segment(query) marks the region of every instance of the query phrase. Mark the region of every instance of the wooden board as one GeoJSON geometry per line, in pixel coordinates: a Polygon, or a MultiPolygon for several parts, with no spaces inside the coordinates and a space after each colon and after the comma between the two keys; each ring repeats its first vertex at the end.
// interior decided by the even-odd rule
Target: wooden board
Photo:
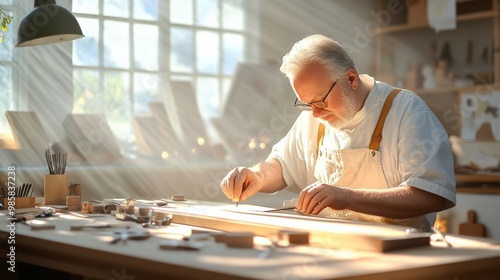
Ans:
{"type": "Polygon", "coordinates": [[[20,151],[15,151],[15,156],[17,157],[18,163],[22,163],[32,165],[45,164],[44,150],[48,148],[51,143],[38,116],[35,112],[7,111],[5,114],[8,121],[15,140],[20,148],[20,151]]]}
{"type": "Polygon", "coordinates": [[[465,223],[461,223],[459,226],[459,234],[464,235],[479,237],[484,237],[486,236],[485,232],[485,228],[483,224],[476,223],[476,215],[475,211],[471,210],[469,210],[467,214],[467,222],[465,223]]]}
{"type": "Polygon", "coordinates": [[[232,232],[250,232],[259,236],[277,236],[280,230],[307,230],[310,235],[310,244],[313,246],[362,250],[366,251],[383,252],[399,249],[423,246],[428,246],[430,242],[430,233],[407,233],[406,228],[397,226],[365,223],[343,220],[337,220],[324,218],[305,216],[280,215],[276,213],[268,214],[251,211],[232,212],[219,207],[199,206],[168,208],[170,209],[160,208],[154,210],[173,214],[172,222],[187,225],[232,232]]]}
{"type": "Polygon", "coordinates": [[[204,148],[198,144],[198,139],[203,138],[205,142],[204,145],[209,147],[209,140],[199,108],[195,92],[191,82],[185,81],[170,81],[172,91],[173,99],[176,109],[183,137],[183,143],[184,147],[187,151],[191,151],[194,149],[199,152],[204,153],[204,148]]]}
{"type": "Polygon", "coordinates": [[[166,146],[163,142],[163,140],[158,134],[159,129],[159,125],[154,117],[149,116],[145,117],[140,117],[136,116],[133,120],[133,125],[136,139],[137,151],[138,155],[149,157],[160,158],[161,154],[164,150],[166,146]]]}
{"type": "Polygon", "coordinates": [[[63,124],[68,141],[76,148],[76,152],[86,161],[90,163],[112,163],[121,158],[121,149],[109,125],[105,115],[101,114],[69,114],[63,122],[63,124]]]}
{"type": "Polygon", "coordinates": [[[179,157],[184,153],[179,136],[172,124],[172,120],[167,113],[164,103],[160,102],[152,102],[148,104],[148,105],[152,115],[158,124],[157,137],[163,140],[163,151],[166,151],[169,155],[170,158],[174,158],[179,157]]]}

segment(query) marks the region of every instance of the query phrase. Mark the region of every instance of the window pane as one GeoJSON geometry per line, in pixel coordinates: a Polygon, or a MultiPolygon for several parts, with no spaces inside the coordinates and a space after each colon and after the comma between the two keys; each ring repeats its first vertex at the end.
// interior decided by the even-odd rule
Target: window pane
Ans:
{"type": "Polygon", "coordinates": [[[107,20],[104,23],[104,65],[108,67],[128,68],[130,64],[129,61],[129,24],[124,22],[111,21],[107,20]]]}
{"type": "MultiPolygon", "coordinates": [[[[225,104],[225,100],[227,100],[228,95],[229,97],[229,93],[232,83],[232,79],[230,78],[224,78],[223,81],[222,97],[221,104],[225,104]]],[[[221,111],[220,113],[222,113],[221,111]]]]}
{"type": "Polygon", "coordinates": [[[193,72],[193,44],[194,46],[193,38],[193,34],[192,30],[188,29],[180,28],[171,28],[170,41],[170,70],[176,72],[193,72]]]}
{"type": "Polygon", "coordinates": [[[131,133],[131,107],[129,95],[129,76],[127,72],[112,71],[108,71],[105,73],[104,86],[104,100],[105,114],[111,128],[116,137],[122,140],[126,140],[131,133]]]}
{"type": "Polygon", "coordinates": [[[74,0],[72,4],[72,11],[76,13],[97,14],[99,13],[99,0],[74,0]]]}
{"type": "Polygon", "coordinates": [[[108,16],[123,17],[129,17],[129,1],[127,0],[104,0],[104,15],[108,16]]]}
{"type": "Polygon", "coordinates": [[[73,71],[73,95],[74,103],[72,112],[75,114],[84,113],[98,113],[100,110],[100,104],[102,103],[99,99],[99,75],[98,71],[90,70],[82,70],[78,69],[73,71]]]}
{"type": "Polygon", "coordinates": [[[217,78],[205,77],[199,77],[196,79],[197,93],[197,100],[201,115],[204,120],[205,126],[208,134],[211,139],[217,139],[218,133],[212,125],[210,121],[211,118],[219,116],[220,99],[219,98],[219,83],[217,78]]]}
{"type": "Polygon", "coordinates": [[[170,0],[170,7],[169,11],[170,17],[170,21],[173,23],[192,25],[193,23],[193,4],[192,0],[170,0]]]}
{"type": "Polygon", "coordinates": [[[149,114],[150,112],[148,104],[153,101],[157,101],[158,97],[159,80],[158,75],[154,74],[140,73],[136,73],[134,76],[134,110],[136,116],[149,114]]]}
{"type": "Polygon", "coordinates": [[[218,6],[218,0],[196,0],[196,24],[200,26],[210,27],[217,28],[219,27],[219,21],[218,17],[219,13],[218,6]]]}
{"type": "Polygon", "coordinates": [[[137,19],[147,20],[151,20],[155,21],[158,20],[158,0],[135,0],[133,1],[134,7],[134,18],[137,19]]]}
{"type": "Polygon", "coordinates": [[[97,19],[94,19],[78,17],[77,19],[81,26],[85,37],[78,40],[73,40],[73,64],[83,66],[98,66],[99,62],[98,39],[99,41],[99,24],[97,19]]]}
{"type": "Polygon", "coordinates": [[[0,5],[12,5],[12,0],[0,0],[0,5]]]}
{"type": "Polygon", "coordinates": [[[145,70],[158,70],[158,45],[159,47],[158,38],[158,26],[154,25],[140,24],[134,24],[134,63],[135,67],[145,70]]]}
{"type": "Polygon", "coordinates": [[[0,65],[0,97],[1,95],[0,102],[0,115],[1,113],[0,122],[0,133],[6,133],[10,131],[9,125],[5,116],[5,111],[12,110],[11,106],[12,96],[12,70],[11,66],[6,66],[0,65]]]}
{"type": "Polygon", "coordinates": [[[222,15],[223,28],[228,29],[242,31],[244,30],[245,22],[244,4],[243,0],[223,0],[222,3],[222,9],[223,17],[222,15]]]}
{"type": "Polygon", "coordinates": [[[197,31],[196,36],[196,40],[197,42],[196,47],[197,69],[200,73],[209,74],[217,74],[219,70],[219,37],[217,33],[208,31],[197,31]]]}
{"type": "Polygon", "coordinates": [[[243,35],[239,34],[225,33],[223,36],[223,53],[224,57],[223,64],[223,73],[226,75],[233,75],[239,62],[243,62],[244,58],[244,39],[243,35]]]}
{"type": "Polygon", "coordinates": [[[210,117],[218,116],[219,112],[219,107],[220,101],[219,94],[219,86],[218,79],[214,77],[198,77],[197,80],[197,99],[200,109],[200,111],[205,120],[212,118],[210,117]]]}

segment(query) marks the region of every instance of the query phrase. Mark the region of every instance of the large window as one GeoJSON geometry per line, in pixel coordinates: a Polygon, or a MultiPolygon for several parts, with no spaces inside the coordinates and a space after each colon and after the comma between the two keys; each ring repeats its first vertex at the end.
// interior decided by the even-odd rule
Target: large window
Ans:
{"type": "MultiPolygon", "coordinates": [[[[13,40],[12,23],[10,23],[7,31],[1,31],[3,36],[3,41],[0,45],[0,113],[2,117],[0,117],[0,134],[5,134],[10,132],[10,129],[7,120],[4,116],[6,111],[13,109],[14,106],[13,85],[13,40]]],[[[12,16],[13,11],[12,0],[0,0],[0,9],[5,16],[12,16]]]]}
{"type": "Polygon", "coordinates": [[[252,51],[256,43],[249,34],[254,34],[248,27],[255,23],[255,7],[248,5],[256,5],[257,1],[228,0],[74,0],[72,9],[82,28],[85,38],[74,41],[73,54],[74,113],[104,113],[116,137],[124,143],[133,142],[132,119],[137,116],[149,114],[148,104],[153,101],[161,101],[161,95],[166,84],[173,80],[191,81],[195,90],[201,115],[206,120],[219,114],[220,105],[230,85],[232,76],[239,62],[256,61],[252,51]]]}

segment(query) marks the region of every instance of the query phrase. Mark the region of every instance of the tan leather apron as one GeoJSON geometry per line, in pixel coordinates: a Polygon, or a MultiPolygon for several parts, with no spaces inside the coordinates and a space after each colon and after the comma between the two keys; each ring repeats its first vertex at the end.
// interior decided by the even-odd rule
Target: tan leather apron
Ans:
{"type": "MultiPolygon", "coordinates": [[[[382,137],[382,132],[385,120],[392,105],[392,102],[401,89],[394,89],[388,96],[384,104],[376,126],[372,136],[369,148],[338,150],[329,149],[323,145],[323,141],[325,130],[325,126],[321,123],[318,132],[318,145],[317,160],[315,168],[315,176],[319,181],[332,185],[354,188],[373,189],[384,189],[389,187],[383,172],[379,148],[382,137]]],[[[406,219],[394,219],[371,215],[348,210],[334,210],[330,208],[326,208],[318,214],[320,216],[370,222],[392,224],[416,228],[421,231],[429,231],[430,228],[424,216],[406,219]]]]}

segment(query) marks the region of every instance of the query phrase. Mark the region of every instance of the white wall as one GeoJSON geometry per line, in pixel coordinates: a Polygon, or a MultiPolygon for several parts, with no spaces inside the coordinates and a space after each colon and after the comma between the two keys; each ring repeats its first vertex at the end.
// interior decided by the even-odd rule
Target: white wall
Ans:
{"type": "Polygon", "coordinates": [[[261,27],[261,63],[279,66],[283,55],[287,53],[295,42],[310,34],[320,33],[333,38],[341,43],[351,52],[359,72],[364,73],[370,73],[372,68],[374,49],[374,38],[365,31],[374,20],[370,12],[374,10],[374,1],[353,1],[325,0],[319,1],[305,0],[263,0],[260,7],[261,13],[260,21],[261,27]]]}

